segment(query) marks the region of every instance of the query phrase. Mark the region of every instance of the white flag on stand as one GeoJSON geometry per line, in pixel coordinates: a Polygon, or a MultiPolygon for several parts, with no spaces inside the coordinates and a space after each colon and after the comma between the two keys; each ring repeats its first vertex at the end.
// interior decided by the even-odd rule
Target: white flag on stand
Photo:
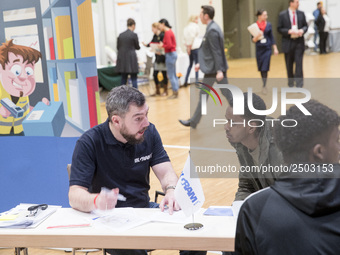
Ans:
{"type": "Polygon", "coordinates": [[[201,185],[200,180],[196,174],[195,178],[191,178],[195,173],[195,167],[189,155],[186,162],[180,177],[176,186],[175,193],[175,197],[181,208],[186,216],[190,216],[201,208],[205,200],[204,192],[201,185]],[[192,175],[190,175],[190,168],[191,170],[192,175]]]}

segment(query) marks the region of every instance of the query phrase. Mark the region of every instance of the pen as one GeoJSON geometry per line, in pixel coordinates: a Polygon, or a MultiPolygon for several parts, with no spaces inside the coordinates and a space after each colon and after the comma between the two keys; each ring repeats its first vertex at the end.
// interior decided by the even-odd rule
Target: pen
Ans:
{"type": "MultiPolygon", "coordinates": [[[[127,199],[124,195],[120,194],[117,195],[117,200],[122,201],[126,201],[127,199]]],[[[111,192],[111,190],[105,187],[103,187],[102,186],[101,191],[103,191],[107,193],[111,192]]]]}
{"type": "Polygon", "coordinates": [[[121,201],[126,201],[127,200],[126,197],[121,194],[118,194],[117,197],[118,200],[121,201]]]}

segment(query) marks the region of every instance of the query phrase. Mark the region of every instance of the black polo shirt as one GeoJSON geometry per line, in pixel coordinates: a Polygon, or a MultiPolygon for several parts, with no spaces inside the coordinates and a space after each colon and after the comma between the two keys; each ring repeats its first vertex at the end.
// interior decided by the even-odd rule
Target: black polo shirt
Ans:
{"type": "Polygon", "coordinates": [[[150,167],[161,163],[171,161],[163,147],[161,139],[158,132],[153,124],[150,124],[144,135],[144,142],[134,145],[122,143],[115,138],[109,128],[109,120],[89,130],[82,135],[77,142],[74,151],[72,159],[72,166],[70,180],[70,185],[77,185],[88,188],[90,193],[99,193],[102,186],[110,189],[119,188],[119,192],[127,198],[127,202],[118,201],[117,207],[131,207],[140,208],[148,206],[149,198],[148,192],[150,188],[149,181],[150,167]]]}

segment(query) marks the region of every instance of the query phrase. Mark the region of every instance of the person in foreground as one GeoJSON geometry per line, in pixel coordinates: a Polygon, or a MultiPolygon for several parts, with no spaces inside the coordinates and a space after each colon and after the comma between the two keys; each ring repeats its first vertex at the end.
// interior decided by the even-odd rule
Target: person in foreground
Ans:
{"type": "MultiPolygon", "coordinates": [[[[69,202],[72,208],[84,212],[88,212],[98,209],[104,210],[119,207],[150,208],[158,207],[158,204],[151,202],[148,193],[150,187],[149,178],[150,166],[161,183],[165,196],[159,206],[162,212],[167,204],[170,214],[180,209],[174,197],[174,191],[178,178],[172,167],[169,157],[163,147],[160,136],[154,125],[148,122],[148,113],[149,109],[143,94],[136,89],[128,86],[120,86],[114,88],[109,92],[106,103],[108,118],[106,122],[94,127],[83,134],[76,143],[72,159],[69,194],[69,202]],[[117,201],[118,193],[126,197],[126,201],[117,201]],[[103,187],[110,189],[109,193],[100,190],[103,187]]],[[[106,250],[111,254],[122,254],[126,255],[133,254],[146,254],[146,250],[106,250]]],[[[181,254],[188,254],[184,250],[181,254]]]]}
{"type": "Polygon", "coordinates": [[[339,152],[340,148],[339,137],[339,115],[333,110],[314,100],[312,100],[302,105],[313,115],[304,115],[295,105],[289,109],[286,116],[281,116],[280,120],[294,119],[298,122],[298,126],[289,128],[279,125],[275,126],[275,138],[290,172],[283,172],[280,177],[272,186],[257,193],[247,199],[241,208],[238,218],[235,242],[235,248],[236,254],[274,254],[278,255],[297,254],[338,254],[340,247],[340,181],[339,152]]]}

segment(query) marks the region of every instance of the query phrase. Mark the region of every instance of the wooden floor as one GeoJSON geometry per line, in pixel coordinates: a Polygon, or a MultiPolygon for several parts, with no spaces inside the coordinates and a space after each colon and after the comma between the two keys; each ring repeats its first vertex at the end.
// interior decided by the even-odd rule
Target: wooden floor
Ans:
{"type": "MultiPolygon", "coordinates": [[[[164,145],[169,145],[185,148],[166,148],[172,162],[174,168],[177,174],[181,172],[188,154],[187,148],[190,144],[190,129],[179,124],[178,119],[187,119],[190,114],[190,96],[189,87],[179,89],[179,98],[170,100],[165,97],[150,97],[151,90],[149,86],[141,86],[140,90],[146,94],[147,98],[147,102],[150,108],[149,113],[149,121],[155,124],[162,138],[164,145]]],[[[203,207],[208,207],[211,205],[231,205],[236,191],[238,182],[237,178],[202,178],[201,181],[206,199],[203,207]]],[[[326,55],[305,55],[304,60],[304,74],[305,78],[340,78],[339,63],[340,65],[340,53],[331,53],[326,55]]],[[[256,67],[256,63],[255,59],[241,59],[237,60],[229,60],[228,78],[259,78],[259,73],[256,67]]],[[[286,78],[286,73],[283,53],[276,56],[272,56],[271,69],[269,73],[269,78],[286,78]]],[[[330,103],[328,96],[330,94],[328,90],[334,89],[321,84],[316,88],[312,88],[316,91],[313,95],[317,95],[322,102],[330,104],[334,109],[334,104],[330,103]]],[[[29,254],[43,255],[63,254],[63,251],[58,251],[29,248],[29,254]]],[[[159,183],[155,176],[152,173],[150,196],[153,200],[155,190],[161,190],[159,183]]],[[[162,254],[169,255],[178,254],[178,251],[153,251],[151,255],[158,255],[162,254]]],[[[13,254],[13,249],[0,249],[0,255],[5,254],[13,254]]],[[[102,120],[105,120],[107,117],[104,103],[102,103],[102,120]]],[[[271,103],[271,95],[262,95],[266,103],[271,103]]],[[[235,158],[235,153],[231,152],[226,152],[230,158],[235,158]]],[[[224,136],[219,139],[225,139],[225,143],[228,144],[228,140],[224,136]]],[[[338,101],[338,92],[334,100],[338,101]]],[[[102,254],[100,252],[89,254],[102,254]]],[[[269,84],[269,88],[274,85],[269,84]]]]}

